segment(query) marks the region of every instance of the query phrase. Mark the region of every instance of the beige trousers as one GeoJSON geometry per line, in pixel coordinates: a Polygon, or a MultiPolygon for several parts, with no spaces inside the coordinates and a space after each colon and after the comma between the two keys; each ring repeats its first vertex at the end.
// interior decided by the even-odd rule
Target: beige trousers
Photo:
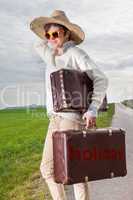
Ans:
{"type": "MultiPolygon", "coordinates": [[[[61,116],[52,116],[50,119],[50,120],[46,137],[45,141],[44,146],[41,164],[40,167],[40,169],[42,176],[47,184],[53,200],[67,200],[66,193],[65,195],[64,185],[62,184],[57,183],[54,181],[53,166],[53,153],[52,136],[52,132],[56,130],[63,130],[71,128],[76,130],[80,128],[80,124],[75,121],[73,121],[69,119],[64,118],[61,116]]],[[[83,183],[79,183],[73,184],[75,199],[78,200],[90,200],[90,191],[89,193],[90,188],[90,184],[89,182],[85,182],[83,183]]]]}

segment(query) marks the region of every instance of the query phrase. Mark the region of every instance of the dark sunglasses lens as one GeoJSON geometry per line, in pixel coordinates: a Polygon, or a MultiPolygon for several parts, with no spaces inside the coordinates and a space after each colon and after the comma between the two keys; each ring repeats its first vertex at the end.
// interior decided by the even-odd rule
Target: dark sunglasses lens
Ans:
{"type": "Polygon", "coordinates": [[[50,38],[50,34],[48,33],[46,33],[45,36],[48,40],[50,38]]]}
{"type": "Polygon", "coordinates": [[[53,32],[53,34],[52,34],[54,38],[58,38],[58,32],[53,32]]]}

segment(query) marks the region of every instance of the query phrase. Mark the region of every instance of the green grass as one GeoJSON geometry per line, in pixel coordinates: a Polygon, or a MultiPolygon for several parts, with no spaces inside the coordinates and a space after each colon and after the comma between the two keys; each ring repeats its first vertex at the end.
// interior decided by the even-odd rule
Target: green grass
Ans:
{"type": "Polygon", "coordinates": [[[97,120],[97,127],[99,128],[102,127],[100,128],[109,127],[111,125],[112,117],[115,111],[115,106],[112,102],[110,105],[109,103],[109,107],[107,112],[99,112],[99,114],[97,120]]]}
{"type": "Polygon", "coordinates": [[[46,116],[46,111],[42,107],[38,109],[31,109],[28,111],[25,109],[4,110],[0,111],[0,168],[0,200],[9,199],[9,192],[15,188],[23,184],[27,180],[28,180],[30,176],[38,170],[39,163],[41,158],[41,154],[46,133],[48,124],[48,119],[46,116]]]}
{"type": "MultiPolygon", "coordinates": [[[[47,199],[47,200],[51,199],[48,190],[47,186],[41,178],[39,168],[45,138],[49,121],[47,117],[45,108],[37,108],[35,109],[31,109],[27,111],[26,109],[16,109],[10,110],[6,109],[0,111],[0,200],[42,200],[47,199]],[[45,192],[45,198],[43,197],[45,192]]],[[[114,105],[110,103],[109,107],[108,112],[99,113],[99,118],[98,116],[97,123],[98,127],[106,127],[110,125],[112,117],[114,113],[114,105]]]]}

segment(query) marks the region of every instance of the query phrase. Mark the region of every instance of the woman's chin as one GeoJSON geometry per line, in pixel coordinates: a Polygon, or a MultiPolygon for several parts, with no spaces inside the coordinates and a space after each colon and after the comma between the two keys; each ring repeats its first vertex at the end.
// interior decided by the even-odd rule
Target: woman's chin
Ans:
{"type": "Polygon", "coordinates": [[[49,41],[48,46],[52,48],[56,48],[57,45],[53,43],[50,43],[49,41]]]}

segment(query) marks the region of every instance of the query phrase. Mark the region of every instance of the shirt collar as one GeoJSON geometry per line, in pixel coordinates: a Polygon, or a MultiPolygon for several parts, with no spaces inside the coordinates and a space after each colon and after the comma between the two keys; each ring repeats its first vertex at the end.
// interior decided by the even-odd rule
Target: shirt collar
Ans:
{"type": "Polygon", "coordinates": [[[63,53],[70,47],[72,47],[76,45],[75,42],[76,41],[70,40],[66,42],[65,42],[62,47],[63,53]]]}
{"type": "MultiPolygon", "coordinates": [[[[65,44],[64,42],[61,48],[63,52],[63,55],[65,51],[66,52],[69,47],[72,47],[76,45],[75,41],[71,40],[68,40],[70,41],[66,41],[65,44]]],[[[53,49],[51,45],[52,44],[48,44],[49,46],[52,50],[53,53],[53,49]]]]}

